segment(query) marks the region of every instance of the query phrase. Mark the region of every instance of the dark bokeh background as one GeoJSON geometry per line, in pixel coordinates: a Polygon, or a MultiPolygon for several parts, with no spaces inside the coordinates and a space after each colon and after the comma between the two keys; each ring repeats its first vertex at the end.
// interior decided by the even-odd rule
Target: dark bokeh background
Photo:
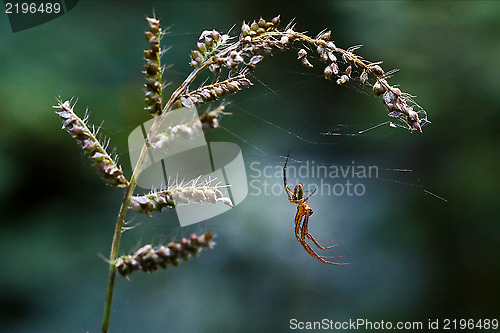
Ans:
{"type": "MultiPolygon", "coordinates": [[[[172,211],[152,219],[130,215],[130,225],[137,227],[125,234],[120,253],[130,253],[148,241],[156,245],[194,232],[214,231],[218,236],[215,250],[203,253],[200,258],[154,274],[134,274],[130,281],[118,278],[110,330],[119,332],[281,332],[289,330],[289,320],[316,321],[326,318],[336,321],[363,318],[373,321],[422,321],[426,326],[429,319],[500,318],[500,227],[496,211],[499,202],[498,105],[500,2],[478,2],[316,2],[124,2],[83,1],[67,14],[40,26],[13,34],[5,14],[0,12],[0,193],[2,212],[0,240],[0,330],[7,332],[98,332],[100,328],[107,273],[106,262],[122,191],[105,187],[67,134],[51,108],[57,96],[78,98],[77,111],[91,110],[91,119],[116,147],[128,176],[127,134],[149,117],[142,110],[142,50],[148,46],[142,34],[146,27],[144,18],[154,12],[170,30],[162,45],[172,47],[162,60],[173,65],[164,75],[176,87],[189,72],[188,56],[202,30],[239,31],[240,21],[280,15],[284,23],[295,18],[296,29],[315,35],[326,27],[332,29],[332,38],[338,46],[365,45],[358,53],[370,61],[384,60],[384,69],[401,68],[390,82],[417,96],[432,122],[421,134],[382,126],[358,136],[322,136],[321,132],[355,133],[387,120],[384,107],[375,97],[322,80],[321,69],[305,70],[296,60],[296,49],[266,58],[251,78],[255,86],[229,98],[234,116],[223,118],[222,125],[238,136],[222,130],[206,134],[209,141],[231,141],[242,147],[249,181],[267,182],[279,189],[284,154],[291,149],[295,167],[306,161],[342,165],[378,165],[379,179],[362,180],[367,192],[362,196],[317,195],[309,201],[315,212],[310,221],[310,232],[321,239],[336,239],[341,246],[329,252],[352,264],[344,268],[326,265],[308,256],[293,235],[294,207],[281,195],[256,195],[253,188],[244,202],[229,212],[208,221],[181,229],[172,211]],[[277,175],[268,179],[259,178],[249,165],[276,167],[277,175]]],[[[319,179],[299,179],[304,183],[318,183],[319,179]]],[[[292,186],[299,180],[290,176],[292,186]]]]}

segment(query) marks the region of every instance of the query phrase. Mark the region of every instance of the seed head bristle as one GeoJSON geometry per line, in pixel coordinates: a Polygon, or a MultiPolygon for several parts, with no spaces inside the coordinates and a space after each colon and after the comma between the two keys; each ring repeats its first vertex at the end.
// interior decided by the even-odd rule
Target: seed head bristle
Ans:
{"type": "Polygon", "coordinates": [[[116,155],[113,159],[106,150],[109,140],[104,145],[95,137],[95,130],[91,130],[87,125],[85,121],[78,117],[73,111],[74,107],[69,101],[58,101],[58,105],[53,107],[59,111],[55,111],[63,121],[63,127],[78,143],[83,149],[85,154],[91,158],[100,175],[108,185],[119,187],[126,187],[129,183],[123,174],[122,168],[116,164],[116,155]]]}

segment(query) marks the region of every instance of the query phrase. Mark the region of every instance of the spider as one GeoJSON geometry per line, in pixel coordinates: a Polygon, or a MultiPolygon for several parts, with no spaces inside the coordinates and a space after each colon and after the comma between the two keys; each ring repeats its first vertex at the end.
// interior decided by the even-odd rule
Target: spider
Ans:
{"type": "Polygon", "coordinates": [[[329,257],[319,256],[309,245],[306,241],[306,237],[311,240],[312,240],[315,245],[322,250],[324,250],[336,247],[338,245],[326,246],[320,245],[317,241],[308,231],[308,227],[309,217],[313,214],[313,210],[309,206],[307,202],[311,196],[315,193],[316,189],[312,191],[310,195],[304,198],[303,184],[297,184],[293,191],[287,186],[286,173],[286,168],[289,157],[289,153],[288,153],[285,164],[283,168],[284,188],[290,202],[296,204],[297,212],[295,218],[295,234],[297,239],[308,253],[322,262],[334,265],[346,265],[349,263],[338,263],[326,260],[324,259],[333,257],[329,257]]]}

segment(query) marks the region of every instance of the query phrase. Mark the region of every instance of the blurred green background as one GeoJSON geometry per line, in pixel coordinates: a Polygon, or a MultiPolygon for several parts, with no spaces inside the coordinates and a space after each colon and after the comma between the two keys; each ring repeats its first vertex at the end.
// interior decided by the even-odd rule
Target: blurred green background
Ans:
{"type": "MultiPolygon", "coordinates": [[[[255,86],[229,98],[233,115],[222,120],[224,129],[207,133],[207,141],[232,141],[242,148],[249,182],[254,181],[247,199],[231,211],[204,222],[180,229],[173,210],[152,219],[129,214],[129,225],[136,228],[125,232],[120,254],[129,254],[147,242],[158,245],[195,232],[213,231],[218,235],[215,250],[203,252],[202,257],[153,274],[133,274],[130,281],[117,279],[111,326],[111,332],[286,332],[291,318],[301,321],[365,319],[373,321],[420,321],[427,325],[428,319],[500,318],[500,225],[496,217],[499,202],[498,103],[500,3],[494,1],[454,2],[343,1],[295,2],[218,1],[156,2],[81,1],[72,11],[43,25],[13,34],[5,12],[0,13],[0,194],[2,204],[0,278],[0,330],[7,332],[99,332],[107,277],[106,260],[123,191],[105,187],[69,135],[60,129],[61,123],[51,108],[57,98],[78,98],[76,109],[81,116],[88,106],[91,123],[98,125],[116,148],[127,176],[131,170],[127,149],[127,134],[150,117],[142,110],[143,60],[145,17],[154,13],[169,30],[162,43],[172,48],[163,56],[163,63],[174,65],[164,73],[170,93],[190,71],[189,53],[205,28],[238,34],[241,22],[281,14],[283,25],[294,18],[296,30],[315,35],[326,27],[332,30],[332,38],[340,48],[363,43],[358,53],[371,61],[384,60],[383,69],[401,69],[389,82],[416,96],[432,122],[419,134],[385,125],[356,136],[323,136],[321,132],[355,133],[387,121],[386,110],[376,97],[323,80],[321,66],[308,71],[296,59],[296,48],[265,58],[250,78],[255,86]],[[345,267],[326,265],[309,256],[295,239],[293,222],[295,207],[288,202],[284,193],[255,195],[265,180],[277,190],[283,184],[280,171],[287,151],[292,150],[290,165],[298,168],[306,162],[342,165],[376,165],[379,169],[379,179],[362,180],[367,192],[362,196],[315,195],[309,202],[315,213],[310,220],[310,232],[319,239],[335,239],[340,245],[325,255],[340,255],[352,265],[345,267]],[[268,165],[278,171],[272,178],[258,177],[258,172],[268,165]]],[[[290,185],[316,183],[320,180],[289,176],[290,185]]]]}

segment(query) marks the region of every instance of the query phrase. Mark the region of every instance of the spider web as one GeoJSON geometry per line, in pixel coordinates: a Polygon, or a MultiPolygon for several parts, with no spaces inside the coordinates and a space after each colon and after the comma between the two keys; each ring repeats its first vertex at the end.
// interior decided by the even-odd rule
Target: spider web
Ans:
{"type": "MultiPolygon", "coordinates": [[[[257,67],[256,71],[247,74],[253,86],[227,98],[197,107],[200,115],[207,109],[216,109],[221,103],[226,105],[225,112],[232,113],[219,119],[219,128],[205,133],[207,141],[233,142],[239,145],[243,154],[249,185],[256,177],[251,163],[260,163],[257,169],[270,168],[272,175],[268,180],[275,192],[262,195],[252,195],[251,185],[246,201],[251,204],[250,214],[261,207],[262,202],[282,203],[284,198],[282,170],[286,155],[290,150],[288,182],[291,188],[298,183],[303,183],[305,190],[311,192],[320,181],[317,175],[300,176],[299,167],[316,168],[335,168],[343,170],[361,165],[376,165],[378,169],[377,177],[370,179],[366,189],[372,194],[378,193],[382,187],[390,186],[389,193],[394,189],[399,192],[409,189],[416,195],[423,194],[444,202],[448,201],[428,187],[425,178],[415,169],[412,154],[406,149],[407,145],[417,146],[422,133],[413,133],[402,123],[386,117],[387,111],[381,100],[372,93],[371,87],[354,79],[339,87],[333,79],[327,82],[322,75],[323,68],[314,63],[315,68],[305,69],[294,59],[293,50],[264,59],[257,67]],[[291,59],[290,63],[280,64],[286,58],[291,59]]],[[[165,217],[164,213],[146,224],[153,235],[140,240],[138,244],[152,237],[151,243],[165,243],[194,232],[200,233],[216,229],[224,223],[225,214],[215,219],[182,228],[174,223],[169,223],[169,229],[165,229],[165,217]]],[[[328,210],[332,198],[352,201],[354,206],[360,197],[318,192],[311,199],[316,213],[312,218],[321,220],[321,214],[328,210]]],[[[284,241],[295,240],[289,233],[283,234],[284,228],[289,228],[289,219],[278,215],[267,215],[265,209],[257,213],[271,220],[280,219],[280,223],[266,224],[265,228],[273,235],[282,234],[284,241]]],[[[312,234],[322,242],[334,241],[326,236],[333,234],[327,230],[322,233],[320,224],[314,224],[312,234]]],[[[173,66],[165,70],[164,77],[184,79],[188,74],[173,66]]],[[[192,90],[215,79],[210,76],[201,78],[192,85],[192,90]]],[[[243,223],[238,233],[245,233],[248,226],[243,223]]],[[[336,180],[326,177],[325,182],[332,185],[336,180]]],[[[290,205],[288,214],[293,219],[294,209],[290,205]]],[[[335,237],[339,240],[349,239],[341,234],[335,237]]],[[[357,69],[353,69],[353,77],[358,74],[357,69]]],[[[131,244],[130,248],[135,250],[136,244],[131,244]]],[[[424,113],[424,125],[428,122],[424,113]]],[[[133,227],[133,220],[128,224],[133,227]]],[[[224,234],[231,233],[226,229],[224,234]]]]}
{"type": "MultiPolygon", "coordinates": [[[[398,141],[405,143],[418,142],[420,133],[410,133],[409,128],[388,119],[384,113],[385,109],[380,100],[371,94],[370,87],[366,87],[354,79],[345,86],[368,101],[369,108],[374,110],[362,110],[365,115],[369,112],[375,114],[381,120],[377,122],[365,122],[339,123],[320,127],[309,120],[309,116],[294,105],[294,101],[287,97],[294,92],[312,89],[318,83],[327,85],[331,89],[342,90],[346,87],[339,87],[333,82],[325,82],[322,75],[301,71],[273,70],[279,75],[286,73],[301,79],[289,82],[275,89],[253,72],[249,77],[255,86],[260,86],[260,91],[248,98],[242,97],[247,92],[242,92],[230,102],[226,110],[233,113],[232,117],[221,120],[220,130],[240,144],[246,156],[251,156],[258,160],[272,160],[284,162],[284,158],[289,150],[293,152],[290,161],[300,164],[306,163],[306,159],[301,157],[300,151],[305,151],[305,155],[309,156],[317,154],[324,155],[331,151],[334,156],[336,148],[345,145],[376,146],[383,147],[384,143],[398,141]],[[273,99],[281,103],[280,107],[272,109],[273,117],[265,107],[253,107],[248,105],[269,104],[268,99],[273,99]],[[236,130],[232,127],[233,123],[244,123],[246,128],[236,130]]],[[[426,187],[417,172],[405,160],[411,159],[405,151],[397,151],[405,157],[401,159],[402,166],[384,165],[377,165],[382,174],[377,180],[411,187],[444,202],[448,201],[426,187]]],[[[339,162],[339,158],[327,159],[316,163],[317,166],[332,166],[345,167],[350,166],[339,162]]],[[[364,115],[356,115],[360,110],[350,110],[353,119],[360,118],[364,115]]]]}

